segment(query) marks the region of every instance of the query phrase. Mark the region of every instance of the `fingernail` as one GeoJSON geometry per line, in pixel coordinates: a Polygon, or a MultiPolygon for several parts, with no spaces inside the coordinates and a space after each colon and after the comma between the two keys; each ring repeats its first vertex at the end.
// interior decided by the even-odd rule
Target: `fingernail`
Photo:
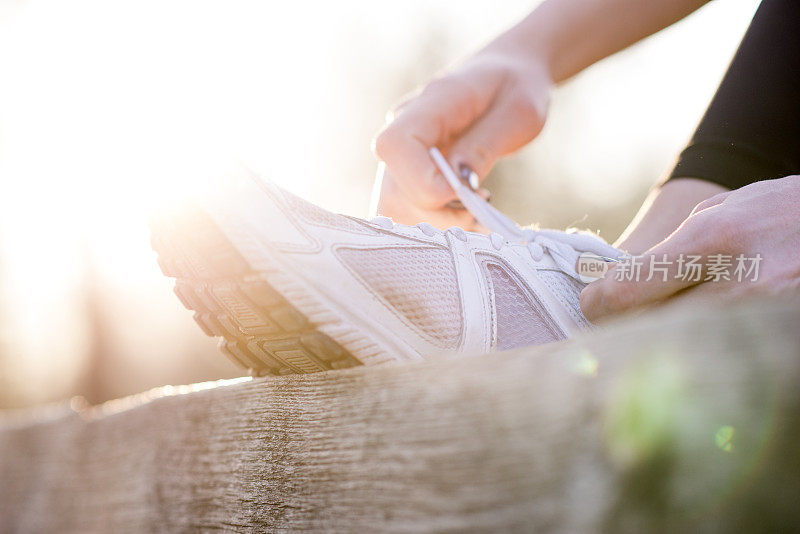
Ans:
{"type": "Polygon", "coordinates": [[[463,163],[459,165],[459,173],[461,180],[465,183],[470,186],[473,191],[477,190],[479,186],[479,177],[475,171],[470,168],[467,164],[463,163]]]}

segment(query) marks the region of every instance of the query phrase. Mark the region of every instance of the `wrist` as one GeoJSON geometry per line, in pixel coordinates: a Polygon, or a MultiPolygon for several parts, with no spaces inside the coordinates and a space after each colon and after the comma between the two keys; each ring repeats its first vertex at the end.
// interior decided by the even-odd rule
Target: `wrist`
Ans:
{"type": "Polygon", "coordinates": [[[482,52],[499,55],[513,62],[524,66],[525,70],[535,72],[538,77],[544,78],[553,86],[558,80],[554,74],[554,60],[548,32],[539,29],[540,22],[535,16],[535,11],[516,25],[493,40],[482,52]]]}
{"type": "Polygon", "coordinates": [[[498,40],[502,45],[514,51],[514,53],[538,65],[541,70],[546,73],[549,79],[555,84],[562,82],[573,74],[569,66],[565,64],[564,35],[569,33],[570,21],[566,20],[558,6],[545,1],[525,18],[501,36],[498,40]]]}
{"type": "Polygon", "coordinates": [[[653,190],[633,220],[617,241],[616,246],[632,254],[641,254],[662,241],[678,228],[691,213],[696,205],[713,196],[729,190],[717,184],[696,178],[672,179],[653,190]]]}

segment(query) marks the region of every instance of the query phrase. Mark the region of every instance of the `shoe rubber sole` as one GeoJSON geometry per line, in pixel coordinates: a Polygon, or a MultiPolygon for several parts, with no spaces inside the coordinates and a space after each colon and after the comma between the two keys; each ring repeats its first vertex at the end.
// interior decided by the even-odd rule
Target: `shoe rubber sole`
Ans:
{"type": "MultiPolygon", "coordinates": [[[[193,208],[182,213],[152,222],[152,246],[159,256],[158,261],[163,274],[176,279],[174,292],[186,308],[194,311],[194,320],[207,335],[221,338],[219,346],[224,354],[255,376],[318,372],[395,359],[387,356],[375,343],[341,324],[327,324],[338,332],[339,343],[320,330],[320,321],[314,321],[292,304],[272,283],[273,275],[280,277],[279,268],[272,273],[254,269],[210,216],[200,208],[193,208]]],[[[302,292],[294,298],[300,299],[309,296],[302,292]]]]}

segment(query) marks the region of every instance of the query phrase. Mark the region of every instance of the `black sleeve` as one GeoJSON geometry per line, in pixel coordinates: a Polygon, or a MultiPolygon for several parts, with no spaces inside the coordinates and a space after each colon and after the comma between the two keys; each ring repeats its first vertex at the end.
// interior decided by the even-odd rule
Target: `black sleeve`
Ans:
{"type": "Polygon", "coordinates": [[[800,173],[800,0],[763,0],[746,33],[718,90],[687,147],[683,151],[669,178],[693,177],[711,181],[733,189],[755,182],[800,173]]]}

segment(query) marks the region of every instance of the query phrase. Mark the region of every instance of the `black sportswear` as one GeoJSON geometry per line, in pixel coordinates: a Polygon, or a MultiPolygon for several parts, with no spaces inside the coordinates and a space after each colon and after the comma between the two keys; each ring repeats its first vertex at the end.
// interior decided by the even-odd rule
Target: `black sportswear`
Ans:
{"type": "Polygon", "coordinates": [[[756,181],[776,178],[800,173],[800,0],[763,0],[754,17],[714,97],[688,145],[683,151],[669,178],[691,177],[707,180],[734,189],[756,181]]]}

